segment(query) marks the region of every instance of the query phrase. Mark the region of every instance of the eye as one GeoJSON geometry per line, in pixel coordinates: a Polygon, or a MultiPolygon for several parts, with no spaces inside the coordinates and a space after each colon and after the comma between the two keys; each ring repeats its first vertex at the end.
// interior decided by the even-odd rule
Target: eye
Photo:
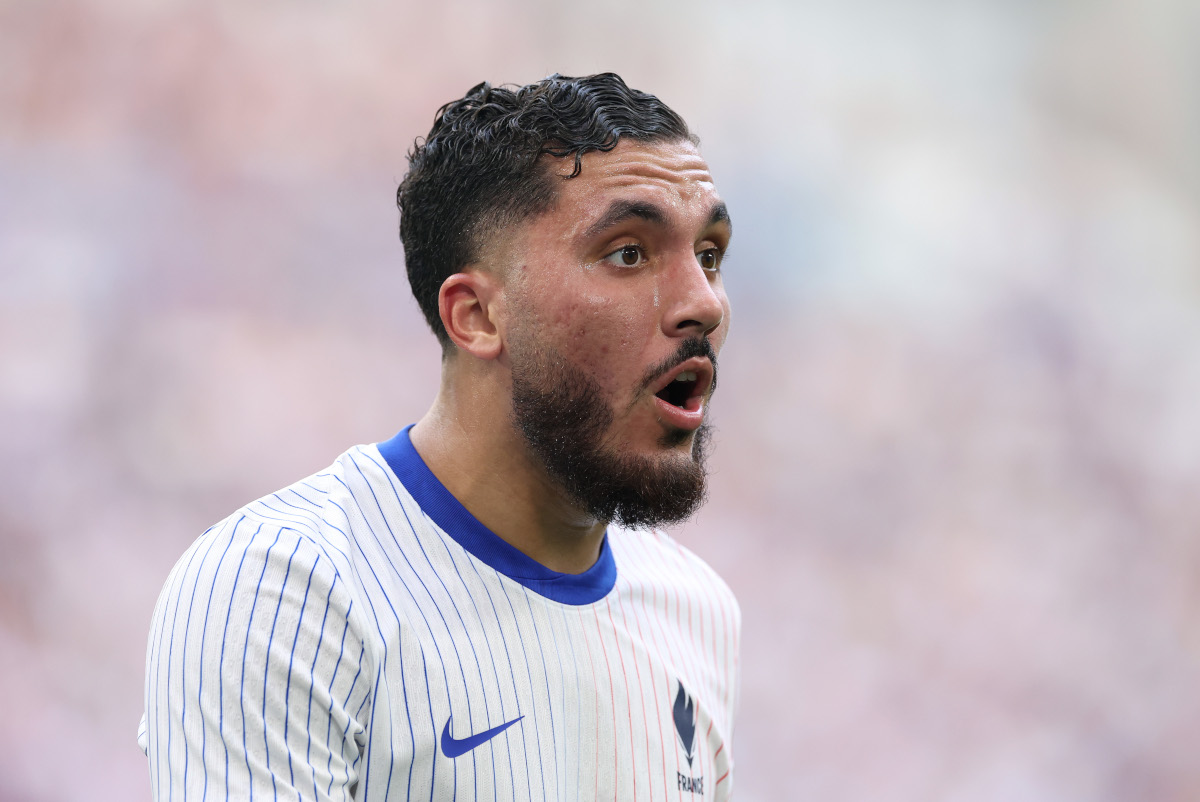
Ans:
{"type": "Polygon", "coordinates": [[[716,248],[710,248],[700,252],[696,256],[699,264],[705,271],[714,271],[719,268],[721,261],[721,252],[716,248]]]}
{"type": "Polygon", "coordinates": [[[646,257],[644,251],[640,246],[632,245],[626,245],[609,254],[605,259],[615,265],[625,267],[634,267],[639,265],[645,261],[646,257]]]}

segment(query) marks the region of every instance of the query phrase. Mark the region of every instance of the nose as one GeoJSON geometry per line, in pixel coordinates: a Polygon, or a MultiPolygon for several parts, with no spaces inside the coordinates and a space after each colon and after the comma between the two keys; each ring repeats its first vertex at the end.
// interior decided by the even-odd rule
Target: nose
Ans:
{"type": "Polygon", "coordinates": [[[664,333],[671,337],[686,336],[707,336],[720,327],[725,317],[725,295],[719,272],[706,270],[700,266],[693,254],[680,260],[676,270],[668,271],[661,279],[660,290],[665,309],[662,323],[664,333]]]}

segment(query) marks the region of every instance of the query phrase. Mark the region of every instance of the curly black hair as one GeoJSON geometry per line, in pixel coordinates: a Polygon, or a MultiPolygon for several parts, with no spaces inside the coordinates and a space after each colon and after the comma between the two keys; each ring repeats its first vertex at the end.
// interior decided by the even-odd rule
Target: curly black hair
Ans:
{"type": "Polygon", "coordinates": [[[484,81],[440,109],[424,142],[417,140],[409,154],[410,169],[397,190],[401,236],[411,288],[424,316],[445,350],[452,344],[439,315],[438,302],[439,289],[447,277],[478,259],[479,246],[500,227],[512,225],[550,209],[557,191],[542,156],[574,157],[574,170],[566,179],[579,175],[583,153],[612,150],[623,137],[643,141],[697,141],[681,117],[654,96],[628,87],[617,74],[606,73],[583,77],[552,76],[521,88],[495,87],[484,81]]]}

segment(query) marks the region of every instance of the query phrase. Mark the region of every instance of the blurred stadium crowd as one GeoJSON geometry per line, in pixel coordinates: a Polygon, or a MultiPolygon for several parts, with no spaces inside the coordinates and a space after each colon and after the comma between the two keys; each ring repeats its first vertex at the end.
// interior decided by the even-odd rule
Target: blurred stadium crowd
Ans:
{"type": "Polygon", "coordinates": [[[1200,5],[1176,0],[783,3],[656,0],[595,6],[550,0],[366,3],[0,0],[0,726],[0,801],[146,799],[149,777],[136,743],[149,612],[173,562],[202,530],[243,503],[325,465],[350,444],[383,440],[425,411],[438,377],[437,350],[407,292],[393,199],[410,143],[427,129],[435,109],[479,81],[510,82],[612,69],[673,105],[695,126],[738,232],[725,270],[735,318],[722,361],[711,504],[677,535],[724,574],[743,604],[742,698],[735,750],[740,800],[858,800],[1191,800],[1200,796],[1200,395],[1200,5]]]}

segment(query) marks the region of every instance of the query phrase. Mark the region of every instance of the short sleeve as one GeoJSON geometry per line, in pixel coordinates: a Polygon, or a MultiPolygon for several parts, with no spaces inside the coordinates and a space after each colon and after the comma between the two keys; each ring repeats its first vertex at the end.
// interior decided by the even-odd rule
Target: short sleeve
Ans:
{"type": "Polygon", "coordinates": [[[356,782],[373,677],[355,619],[352,599],[328,555],[304,533],[236,515],[205,533],[182,557],[169,576],[154,611],[148,647],[145,712],[138,738],[149,759],[154,800],[243,799],[266,793],[273,799],[347,799],[356,782]]]}

